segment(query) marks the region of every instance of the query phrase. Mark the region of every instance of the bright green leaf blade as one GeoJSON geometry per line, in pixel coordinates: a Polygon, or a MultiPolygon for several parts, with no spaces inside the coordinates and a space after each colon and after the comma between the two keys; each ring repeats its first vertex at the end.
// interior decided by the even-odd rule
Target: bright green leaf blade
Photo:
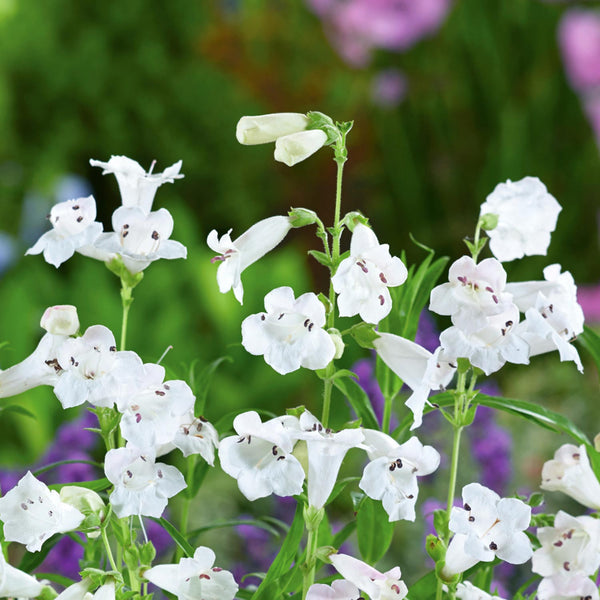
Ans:
{"type": "Polygon", "coordinates": [[[188,557],[193,557],[194,549],[189,543],[183,535],[175,526],[165,519],[161,517],[159,518],[149,517],[154,521],[162,526],[169,534],[178,546],[183,550],[184,554],[188,557]]]}
{"type": "Polygon", "coordinates": [[[335,379],[333,383],[336,388],[346,397],[356,414],[362,421],[363,426],[370,429],[379,429],[379,425],[370,400],[366,393],[354,379],[335,379]]]}
{"type": "Polygon", "coordinates": [[[188,538],[193,538],[207,531],[223,528],[234,527],[242,525],[250,525],[264,530],[270,533],[276,537],[280,537],[281,532],[263,520],[255,519],[232,519],[234,520],[221,521],[195,529],[188,534],[188,538]]]}
{"type": "Polygon", "coordinates": [[[594,330],[587,326],[584,326],[584,332],[578,336],[577,341],[586,351],[590,353],[595,363],[598,372],[600,373],[600,337],[594,330]]]}
{"type": "Polygon", "coordinates": [[[196,415],[202,415],[205,410],[209,387],[215,372],[220,365],[224,362],[233,362],[232,358],[228,356],[225,356],[217,359],[204,367],[196,379],[194,377],[193,388],[196,395],[195,412],[196,415]]]}
{"type": "Polygon", "coordinates": [[[381,502],[365,497],[361,504],[360,508],[357,515],[357,536],[360,553],[364,561],[369,564],[374,564],[385,555],[391,543],[395,524],[393,522],[389,522],[388,515],[381,505],[381,502]]]}

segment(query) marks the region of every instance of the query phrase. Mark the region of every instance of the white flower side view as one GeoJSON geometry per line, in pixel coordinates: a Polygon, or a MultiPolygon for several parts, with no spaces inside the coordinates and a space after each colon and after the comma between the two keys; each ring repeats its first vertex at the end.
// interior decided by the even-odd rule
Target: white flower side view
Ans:
{"type": "Polygon", "coordinates": [[[231,288],[237,300],[243,305],[243,288],[241,280],[241,273],[248,267],[280,244],[291,228],[289,217],[285,216],[274,216],[262,220],[256,223],[234,241],[230,238],[231,230],[219,238],[216,229],[210,232],[207,239],[207,244],[218,255],[213,258],[211,262],[221,262],[217,271],[217,282],[221,293],[227,293],[231,288]]]}
{"type": "Polygon", "coordinates": [[[0,552],[0,597],[5,598],[35,598],[40,595],[44,587],[42,583],[38,581],[32,576],[14,567],[7,562],[2,552],[0,552]]]}
{"type": "Polygon", "coordinates": [[[306,600],[359,600],[360,592],[356,586],[352,583],[343,579],[333,581],[331,586],[323,584],[313,584],[309,589],[306,596],[306,600]]]}
{"type": "Polygon", "coordinates": [[[562,208],[553,196],[547,192],[546,186],[536,177],[527,177],[517,182],[508,181],[498,184],[482,205],[480,215],[491,214],[497,215],[498,219],[497,227],[486,232],[490,239],[490,248],[494,256],[501,262],[505,262],[532,255],[545,255],[550,242],[550,235],[555,229],[558,215],[562,208]]]}
{"type": "Polygon", "coordinates": [[[397,287],[407,280],[407,269],[400,259],[390,255],[388,244],[380,244],[374,232],[368,227],[362,224],[357,224],[353,232],[350,248],[350,256],[342,261],[332,279],[333,288],[338,295],[339,316],[352,316],[359,314],[363,321],[376,324],[388,315],[392,307],[391,299],[388,287],[397,287]]]}
{"type": "Polygon", "coordinates": [[[149,172],[145,171],[138,162],[124,156],[116,156],[113,155],[107,163],[90,158],[90,165],[103,168],[103,175],[110,173],[115,175],[119,188],[123,206],[140,208],[146,214],[150,213],[156,191],[163,183],[173,183],[175,179],[179,179],[185,177],[180,172],[182,161],[178,161],[159,174],[151,174],[155,161],[151,165],[149,172]]]}
{"type": "Polygon", "coordinates": [[[293,290],[288,286],[273,289],[264,298],[266,312],[248,316],[242,323],[242,344],[249,353],[255,355],[264,355],[265,362],[280,374],[285,374],[303,367],[314,370],[324,368],[333,360],[336,350],[332,338],[323,328],[326,321],[325,308],[314,293],[306,293],[295,299],[293,290]]]}
{"type": "Polygon", "coordinates": [[[304,160],[319,150],[327,141],[327,134],[323,131],[319,129],[303,131],[278,138],[275,143],[274,159],[291,167],[304,160]]]}
{"type": "Polygon", "coordinates": [[[543,578],[537,590],[537,600],[599,600],[599,592],[598,588],[590,578],[576,574],[572,575],[561,573],[547,578],[543,578]]]}
{"type": "Polygon", "coordinates": [[[26,251],[26,255],[35,255],[43,252],[45,260],[57,268],[64,262],[73,256],[76,251],[92,245],[102,233],[103,227],[101,223],[95,221],[96,215],[96,205],[93,195],[88,197],[64,201],[53,206],[50,213],[49,218],[53,228],[42,235],[34,245],[26,251]]]}
{"type": "Polygon", "coordinates": [[[460,600],[505,600],[497,595],[491,595],[467,581],[458,584],[456,592],[456,598],[460,600]]]}

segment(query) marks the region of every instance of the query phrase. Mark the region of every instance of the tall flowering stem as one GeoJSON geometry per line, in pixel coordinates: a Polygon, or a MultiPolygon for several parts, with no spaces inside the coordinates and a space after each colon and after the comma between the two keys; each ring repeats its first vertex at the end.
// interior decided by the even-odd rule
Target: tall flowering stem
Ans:
{"type": "Polygon", "coordinates": [[[126,343],[128,319],[129,310],[133,300],[132,292],[133,288],[127,285],[123,278],[121,281],[122,285],[120,294],[122,302],[122,319],[121,336],[119,349],[123,352],[126,348],[126,343]]]}

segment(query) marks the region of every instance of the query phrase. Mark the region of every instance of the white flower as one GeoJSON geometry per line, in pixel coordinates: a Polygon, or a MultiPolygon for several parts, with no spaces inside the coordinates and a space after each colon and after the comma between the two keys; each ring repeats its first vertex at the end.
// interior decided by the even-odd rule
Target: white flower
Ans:
{"type": "Polygon", "coordinates": [[[94,594],[89,591],[92,586],[92,581],[88,578],[84,578],[84,579],[69,586],[54,599],[57,600],[115,600],[115,585],[114,581],[109,581],[98,588],[94,594]]]}
{"type": "Polygon", "coordinates": [[[195,550],[193,558],[182,558],[177,565],[159,565],[144,571],[144,577],[150,582],[172,594],[176,595],[179,600],[201,599],[206,600],[233,600],[238,590],[238,586],[230,572],[214,566],[215,554],[210,548],[201,546],[195,550]]]}
{"type": "Polygon", "coordinates": [[[174,446],[181,450],[184,456],[186,457],[192,454],[200,454],[205,461],[212,466],[214,465],[214,457],[215,449],[219,447],[219,442],[218,433],[213,425],[203,417],[194,417],[193,413],[189,412],[180,419],[179,425],[172,442],[174,446]]]}
{"type": "Polygon", "coordinates": [[[80,326],[76,307],[71,305],[55,305],[47,308],[43,314],[39,325],[49,333],[60,336],[69,336],[74,334],[78,331],[80,326]]]}
{"type": "Polygon", "coordinates": [[[444,575],[449,577],[462,572],[481,561],[490,562],[496,557],[513,564],[522,564],[532,556],[532,548],[528,538],[524,531],[529,525],[531,517],[531,508],[523,502],[515,498],[501,498],[493,491],[477,483],[472,483],[465,486],[462,493],[464,508],[453,507],[450,516],[449,529],[455,533],[448,547],[445,560],[444,575]]]}
{"type": "Polygon", "coordinates": [[[304,160],[319,150],[327,141],[327,134],[323,131],[319,129],[311,129],[276,138],[274,156],[277,161],[282,162],[288,166],[292,166],[304,160]]]}
{"type": "Polygon", "coordinates": [[[61,501],[58,492],[50,490],[45,484],[38,480],[28,471],[18,484],[0,499],[0,518],[4,523],[4,535],[6,540],[18,542],[24,544],[29,552],[39,551],[44,541],[56,533],[61,533],[74,530],[80,525],[84,518],[83,514],[70,505],[61,501]]]}
{"type": "Polygon", "coordinates": [[[368,594],[371,600],[400,600],[406,597],[408,591],[407,587],[401,579],[401,568],[397,566],[386,572],[382,573],[365,563],[348,555],[342,554],[332,554],[329,558],[336,569],[344,578],[354,584],[361,590],[368,594]]]}
{"type": "Polygon", "coordinates": [[[415,518],[415,506],[418,493],[417,477],[430,474],[438,468],[440,461],[440,454],[432,446],[423,446],[416,437],[412,437],[405,443],[399,444],[387,434],[374,430],[364,429],[365,445],[371,462],[365,467],[359,486],[370,498],[381,500],[384,508],[388,514],[390,522],[405,519],[413,522],[415,518]]]}
{"type": "Polygon", "coordinates": [[[35,598],[40,595],[44,587],[42,583],[38,582],[34,577],[14,567],[7,562],[2,552],[0,552],[0,597],[5,598],[35,598]]]}
{"type": "Polygon", "coordinates": [[[574,517],[563,511],[558,511],[555,518],[553,527],[543,527],[537,529],[537,536],[541,544],[540,548],[535,551],[532,558],[532,571],[546,577],[562,572],[570,574],[578,573],[585,576],[592,575],[600,565],[600,520],[589,516],[574,517]]]}
{"type": "Polygon", "coordinates": [[[495,259],[486,259],[476,264],[471,257],[463,256],[452,264],[449,270],[449,282],[439,285],[432,290],[430,300],[430,309],[438,314],[451,316],[452,323],[468,335],[474,333],[487,326],[487,318],[505,312],[512,303],[512,296],[505,292],[506,278],[506,273],[500,262],[495,259]]]}
{"type": "Polygon", "coordinates": [[[359,600],[360,593],[357,587],[348,581],[342,579],[333,581],[331,586],[320,584],[314,584],[309,588],[306,596],[306,600],[359,600]]]}
{"type": "Polygon", "coordinates": [[[183,490],[186,486],[185,479],[176,467],[160,463],[155,463],[154,450],[144,450],[128,445],[127,447],[114,449],[107,452],[105,459],[105,475],[114,486],[114,490],[110,495],[109,500],[115,513],[119,518],[134,515],[156,517],[160,517],[167,505],[168,499],[183,490]]]}
{"type": "Polygon", "coordinates": [[[300,430],[297,434],[298,439],[306,440],[308,459],[308,505],[317,509],[323,508],[335,485],[342,462],[347,452],[352,448],[361,446],[364,436],[363,432],[358,429],[346,429],[336,432],[324,427],[309,411],[305,411],[300,418],[300,430]]]}
{"type": "Polygon", "coordinates": [[[392,307],[390,294],[387,288],[398,286],[405,282],[407,277],[407,269],[400,259],[390,255],[388,244],[380,245],[374,232],[368,227],[362,224],[357,224],[353,232],[350,248],[350,256],[342,261],[332,279],[333,288],[338,295],[338,305],[340,316],[352,316],[358,314],[367,323],[377,323],[388,315],[392,307]]]}
{"type": "Polygon", "coordinates": [[[122,205],[126,207],[138,207],[146,214],[150,213],[156,191],[165,182],[173,183],[177,179],[185,177],[180,172],[182,161],[178,161],[159,174],[152,174],[153,162],[149,172],[147,174],[139,163],[127,157],[113,155],[108,162],[102,162],[90,158],[90,164],[104,169],[103,174],[112,173],[116,176],[122,200],[122,205]]]}
{"type": "Polygon", "coordinates": [[[166,209],[162,208],[157,211],[148,213],[137,207],[127,207],[123,206],[114,211],[112,217],[113,233],[107,233],[100,236],[95,245],[104,251],[121,255],[125,267],[132,273],[137,273],[143,270],[152,262],[161,258],[168,259],[187,258],[187,248],[179,242],[169,239],[174,225],[172,216],[166,209]]]}
{"type": "Polygon", "coordinates": [[[542,470],[542,476],[541,489],[552,491],[561,491],[585,506],[600,511],[600,484],[591,467],[585,445],[577,446],[570,444],[565,444],[555,452],[554,459],[544,463],[542,470]]]}
{"type": "Polygon", "coordinates": [[[241,144],[250,145],[260,144],[274,142],[278,138],[302,131],[306,129],[309,123],[308,116],[298,113],[275,113],[256,116],[245,116],[240,119],[236,128],[236,138],[241,144]]]}
{"type": "Polygon", "coordinates": [[[384,362],[413,392],[405,403],[413,413],[414,418],[411,430],[421,426],[424,407],[431,390],[443,390],[450,382],[456,370],[456,366],[446,355],[440,346],[433,354],[414,342],[390,333],[380,332],[378,338],[373,342],[376,352],[384,362]]]}
{"type": "Polygon", "coordinates": [[[237,480],[240,491],[251,501],[274,493],[280,496],[292,496],[301,493],[305,476],[304,471],[298,460],[291,453],[295,444],[294,431],[298,429],[298,420],[291,416],[278,417],[262,423],[259,415],[252,410],[236,416],[233,423],[234,428],[238,435],[225,438],[219,443],[219,456],[222,469],[237,480]]]}
{"type": "Polygon", "coordinates": [[[542,579],[537,591],[537,600],[599,600],[599,595],[598,588],[592,580],[587,577],[580,575],[572,575],[561,573],[548,578],[542,579]]]}
{"type": "Polygon", "coordinates": [[[26,255],[43,253],[45,261],[58,267],[72,256],[76,250],[93,245],[102,232],[103,228],[102,224],[95,221],[96,215],[96,205],[93,196],[65,201],[52,207],[49,218],[53,228],[41,236],[34,246],[26,250],[26,255]]]}
{"type": "Polygon", "coordinates": [[[467,581],[458,584],[456,592],[456,597],[460,600],[504,600],[496,595],[493,596],[478,588],[467,581]]]}
{"type": "Polygon", "coordinates": [[[487,232],[490,238],[490,248],[495,257],[502,262],[533,255],[545,255],[550,241],[550,233],[554,231],[561,207],[553,196],[548,193],[544,184],[537,177],[526,177],[520,181],[499,183],[481,206],[481,215],[494,214],[498,216],[498,225],[487,232]]]}
{"type": "Polygon", "coordinates": [[[325,308],[314,293],[306,293],[295,299],[293,290],[289,287],[281,287],[273,290],[266,295],[264,299],[266,312],[249,316],[242,323],[242,344],[249,353],[255,355],[264,355],[265,362],[282,375],[303,367],[314,370],[324,368],[333,360],[336,351],[335,345],[329,334],[323,328],[326,322],[325,308]]]}
{"type": "Polygon", "coordinates": [[[274,216],[262,220],[256,223],[233,242],[230,237],[231,229],[219,239],[216,229],[210,232],[207,239],[208,246],[219,255],[213,257],[212,262],[221,262],[217,271],[217,282],[221,293],[225,293],[232,289],[237,300],[243,304],[243,287],[241,281],[241,274],[243,270],[261,258],[267,253],[273,249],[284,239],[291,227],[289,216],[274,216]]]}

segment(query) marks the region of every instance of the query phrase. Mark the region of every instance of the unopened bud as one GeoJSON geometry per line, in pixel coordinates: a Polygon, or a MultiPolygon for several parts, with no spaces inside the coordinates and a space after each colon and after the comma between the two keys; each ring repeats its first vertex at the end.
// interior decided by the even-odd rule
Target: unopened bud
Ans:
{"type": "Polygon", "coordinates": [[[40,323],[41,327],[51,334],[56,335],[63,335],[67,336],[75,334],[79,329],[80,326],[76,307],[71,305],[58,305],[47,308],[42,317],[40,323]]]}
{"type": "Polygon", "coordinates": [[[80,530],[84,531],[91,539],[100,535],[100,526],[106,514],[106,507],[102,499],[96,492],[84,487],[71,485],[62,487],[59,494],[62,501],[72,506],[78,510],[86,517],[81,526],[80,530]],[[85,530],[89,528],[89,532],[85,530]]]}
{"type": "Polygon", "coordinates": [[[486,231],[491,231],[497,227],[498,223],[499,216],[495,214],[491,213],[487,213],[483,215],[482,214],[479,221],[482,229],[486,231]]]}
{"type": "Polygon", "coordinates": [[[288,214],[290,223],[293,228],[297,228],[302,227],[316,223],[318,219],[316,212],[309,209],[301,208],[292,208],[288,214]]]}
{"type": "Polygon", "coordinates": [[[331,338],[334,343],[335,348],[335,352],[334,359],[336,360],[342,357],[344,351],[345,345],[342,338],[341,333],[336,328],[331,328],[327,330],[331,338]]]}

